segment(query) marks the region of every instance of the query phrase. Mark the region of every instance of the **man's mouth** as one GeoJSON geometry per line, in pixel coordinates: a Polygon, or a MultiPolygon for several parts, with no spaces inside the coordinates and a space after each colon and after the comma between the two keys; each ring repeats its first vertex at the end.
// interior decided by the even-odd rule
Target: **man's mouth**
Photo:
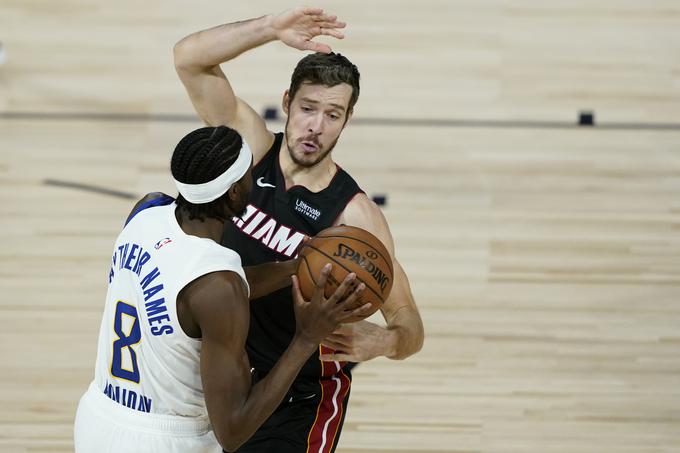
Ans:
{"type": "Polygon", "coordinates": [[[312,153],[318,151],[319,147],[317,144],[311,141],[301,141],[301,146],[304,152],[307,153],[312,153]]]}

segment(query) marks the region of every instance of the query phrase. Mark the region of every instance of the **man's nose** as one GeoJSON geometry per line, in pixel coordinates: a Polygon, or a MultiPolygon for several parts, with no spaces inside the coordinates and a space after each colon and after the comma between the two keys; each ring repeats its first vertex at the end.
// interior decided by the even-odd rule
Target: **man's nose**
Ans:
{"type": "Polygon", "coordinates": [[[321,134],[323,130],[323,112],[313,116],[310,120],[308,127],[308,132],[315,134],[321,134]]]}

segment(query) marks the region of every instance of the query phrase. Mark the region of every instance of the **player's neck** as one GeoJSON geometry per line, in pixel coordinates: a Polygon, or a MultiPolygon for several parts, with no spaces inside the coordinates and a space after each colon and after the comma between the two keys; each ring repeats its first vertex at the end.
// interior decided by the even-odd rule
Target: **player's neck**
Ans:
{"type": "Polygon", "coordinates": [[[337,167],[332,158],[330,153],[321,161],[315,165],[310,167],[299,165],[293,161],[285,145],[285,139],[279,154],[279,162],[281,170],[285,180],[286,189],[298,185],[303,186],[313,192],[318,192],[326,188],[331,182],[337,171],[337,167]]]}
{"type": "Polygon", "coordinates": [[[195,219],[190,219],[187,212],[179,208],[177,208],[175,212],[175,216],[180,227],[185,234],[198,237],[211,239],[220,244],[224,228],[224,222],[213,218],[207,218],[203,220],[195,219]]]}

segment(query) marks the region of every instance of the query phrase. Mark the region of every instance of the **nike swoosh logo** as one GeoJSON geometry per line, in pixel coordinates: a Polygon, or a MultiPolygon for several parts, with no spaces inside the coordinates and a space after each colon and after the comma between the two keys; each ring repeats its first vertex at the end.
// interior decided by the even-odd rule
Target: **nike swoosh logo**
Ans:
{"type": "Polygon", "coordinates": [[[292,403],[293,401],[297,401],[310,399],[316,396],[316,394],[312,394],[302,397],[296,398],[290,397],[289,401],[287,402],[292,403]]]}
{"type": "Polygon", "coordinates": [[[275,185],[270,184],[263,181],[264,179],[263,177],[259,177],[256,182],[259,187],[264,187],[262,188],[268,187],[275,188],[275,185]]]}

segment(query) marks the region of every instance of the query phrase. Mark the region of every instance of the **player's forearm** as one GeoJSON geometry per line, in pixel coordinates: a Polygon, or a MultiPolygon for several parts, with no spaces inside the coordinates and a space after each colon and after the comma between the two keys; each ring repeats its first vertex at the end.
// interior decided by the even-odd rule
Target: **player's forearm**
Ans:
{"type": "Polygon", "coordinates": [[[175,65],[178,69],[200,71],[219,65],[236,57],[246,51],[276,39],[276,33],[271,26],[271,16],[263,16],[259,18],[222,25],[194,33],[186,37],[177,43],[174,49],[175,65]]]}
{"type": "Polygon", "coordinates": [[[291,277],[295,272],[297,264],[296,259],[283,262],[273,262],[252,266],[244,267],[245,274],[250,288],[250,299],[255,299],[266,295],[279,289],[290,286],[291,282],[291,277]]]}
{"type": "Polygon", "coordinates": [[[416,353],[421,350],[424,339],[424,328],[419,313],[413,307],[405,306],[396,312],[393,319],[389,320],[386,329],[385,356],[391,359],[400,360],[404,359],[416,353]]]}
{"type": "Polygon", "coordinates": [[[389,358],[398,360],[406,358],[418,352],[422,347],[424,339],[424,327],[411,290],[408,278],[401,264],[395,258],[394,263],[395,276],[392,291],[382,310],[387,324],[387,329],[390,334],[390,339],[387,343],[387,351],[384,355],[389,358]]]}
{"type": "Polygon", "coordinates": [[[239,410],[234,416],[235,423],[233,423],[232,435],[220,438],[222,445],[227,451],[235,450],[254,434],[255,432],[273,412],[282,401],[305,362],[317,349],[319,345],[312,345],[295,337],[292,342],[266,377],[252,387],[248,396],[239,410]]]}

